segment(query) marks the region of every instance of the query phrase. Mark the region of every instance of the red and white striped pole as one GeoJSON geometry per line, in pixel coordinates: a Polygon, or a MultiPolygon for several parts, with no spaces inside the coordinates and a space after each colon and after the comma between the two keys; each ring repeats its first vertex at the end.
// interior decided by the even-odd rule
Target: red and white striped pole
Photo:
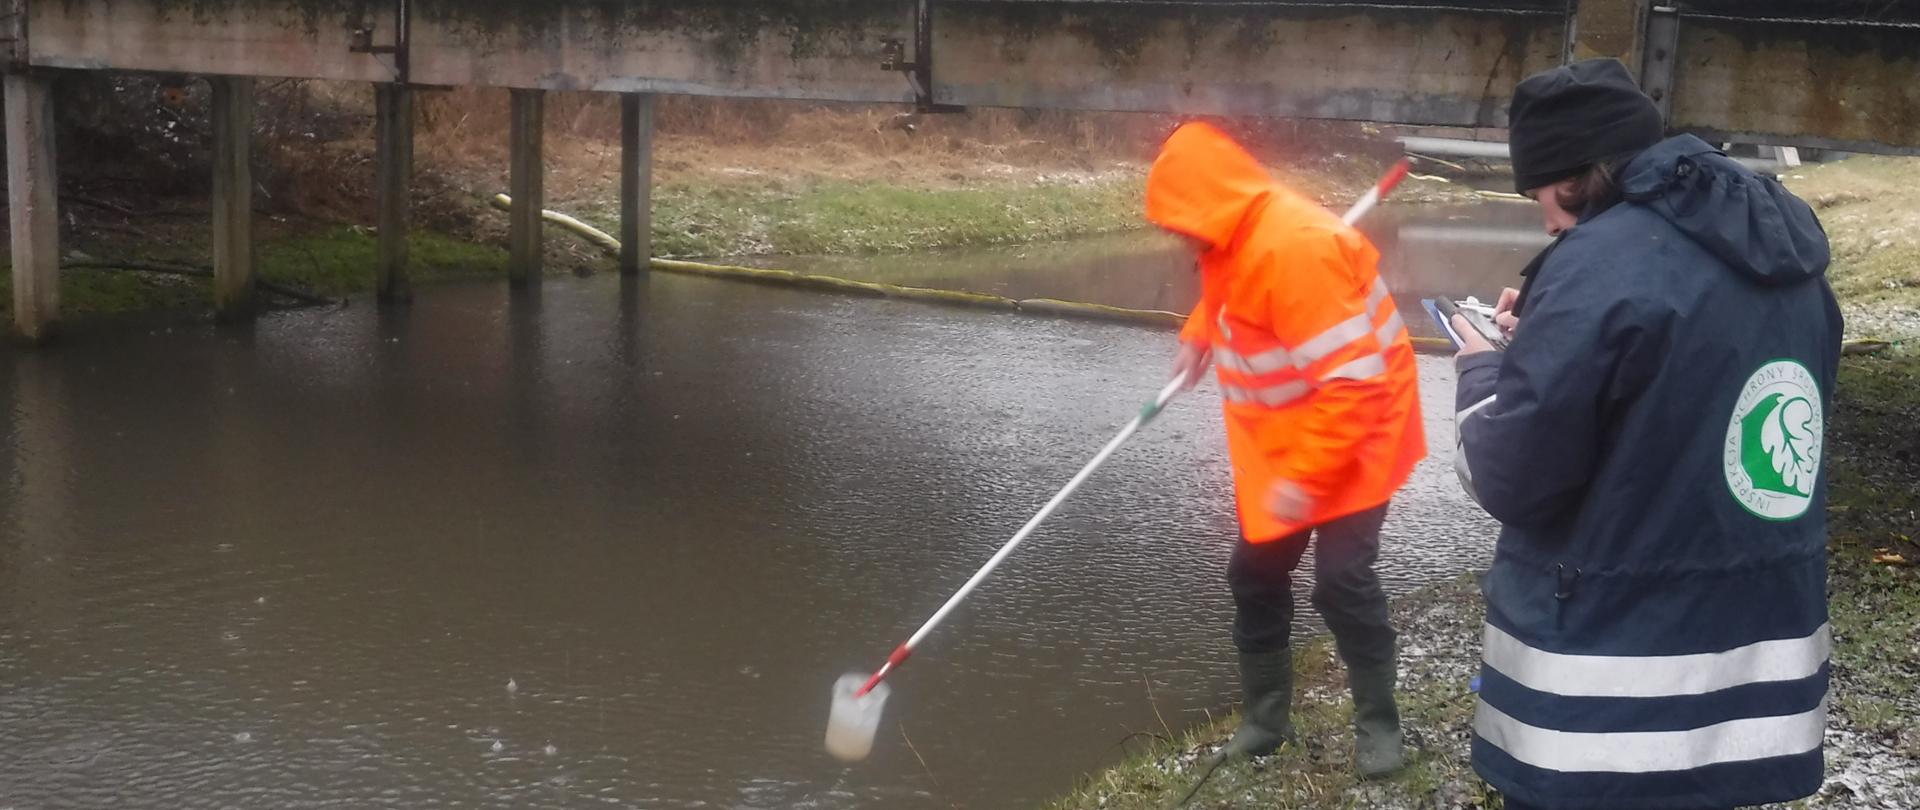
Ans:
{"type": "Polygon", "coordinates": [[[1410,162],[1403,158],[1390,168],[1388,172],[1365,194],[1353,206],[1343,217],[1343,221],[1350,226],[1354,225],[1376,206],[1390,195],[1393,190],[1406,178],[1410,170],[1410,162]]]}

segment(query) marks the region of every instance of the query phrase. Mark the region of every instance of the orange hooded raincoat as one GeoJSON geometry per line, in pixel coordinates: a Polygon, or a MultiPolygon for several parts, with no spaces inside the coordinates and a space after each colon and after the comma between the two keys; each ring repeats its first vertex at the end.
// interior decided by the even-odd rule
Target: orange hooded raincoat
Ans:
{"type": "Polygon", "coordinates": [[[1426,453],[1414,355],[1402,318],[1377,271],[1378,253],[1364,236],[1324,209],[1280,184],[1243,148],[1210,124],[1187,124],[1171,135],[1148,176],[1147,219],[1164,228],[1200,239],[1211,247],[1201,255],[1202,297],[1180,336],[1183,342],[1210,347],[1221,387],[1242,532],[1250,543],[1270,542],[1386,503],[1426,453]],[[1272,486],[1283,479],[1303,488],[1316,505],[1304,524],[1277,521],[1265,507],[1272,486]]]}

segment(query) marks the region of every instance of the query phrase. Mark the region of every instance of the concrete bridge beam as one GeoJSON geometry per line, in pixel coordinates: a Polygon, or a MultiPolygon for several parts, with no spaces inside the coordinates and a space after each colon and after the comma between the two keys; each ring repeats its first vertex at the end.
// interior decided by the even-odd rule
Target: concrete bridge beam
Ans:
{"type": "Polygon", "coordinates": [[[736,0],[724,3],[615,3],[573,0],[404,0],[350,0],[47,0],[25,4],[30,42],[11,45],[31,66],[620,92],[669,93],[912,104],[922,99],[910,78],[929,79],[932,104],[1340,119],[1457,127],[1501,127],[1513,84],[1529,73],[1577,57],[1612,55],[1654,73],[1677,128],[1767,142],[1888,152],[1920,152],[1920,13],[1895,3],[1835,4],[1827,0],[1577,0],[1404,0],[1388,4],[1340,0],[1211,2],[938,0],[931,25],[920,25],[922,0],[736,0]],[[1662,64],[1652,64],[1661,47],[1646,36],[1656,21],[1671,45],[1662,64]]]}
{"type": "Polygon", "coordinates": [[[1521,77],[1561,63],[1564,47],[1564,8],[1528,3],[1489,11],[1454,6],[1218,3],[968,2],[943,4],[932,32],[933,102],[961,106],[999,106],[1384,121],[1462,127],[1504,127],[1507,99],[1521,77]]]}

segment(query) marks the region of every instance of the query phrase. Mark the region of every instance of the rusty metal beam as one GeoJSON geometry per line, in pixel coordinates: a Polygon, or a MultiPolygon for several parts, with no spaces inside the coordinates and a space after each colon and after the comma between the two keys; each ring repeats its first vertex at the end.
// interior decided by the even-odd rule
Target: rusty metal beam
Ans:
{"type": "Polygon", "coordinates": [[[5,70],[12,71],[24,69],[27,63],[27,0],[6,0],[0,7],[0,14],[5,14],[4,19],[0,19],[0,62],[4,62],[5,70]]]}
{"type": "Polygon", "coordinates": [[[1644,21],[1645,29],[1640,48],[1640,65],[1637,69],[1642,89],[1656,104],[1664,120],[1671,120],[1672,94],[1678,57],[1679,13],[1672,6],[1654,6],[1644,21]]]}
{"type": "Polygon", "coordinates": [[[1726,140],[1882,152],[1920,153],[1920,32],[1920,28],[1847,25],[1798,25],[1682,15],[1669,125],[1726,140]]]}
{"type": "Polygon", "coordinates": [[[1620,58],[1636,76],[1642,69],[1646,20],[1651,4],[1650,0],[1573,0],[1571,14],[1567,22],[1566,61],[1605,57],[1620,58]]]}
{"type": "Polygon", "coordinates": [[[1826,24],[1920,25],[1920,4],[1909,0],[1685,0],[1684,5],[1688,15],[1747,19],[1810,22],[1826,24]]]}

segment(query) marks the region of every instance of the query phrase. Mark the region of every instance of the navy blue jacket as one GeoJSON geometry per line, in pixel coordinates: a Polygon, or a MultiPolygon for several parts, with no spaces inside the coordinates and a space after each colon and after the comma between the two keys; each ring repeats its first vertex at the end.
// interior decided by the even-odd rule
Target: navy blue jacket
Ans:
{"type": "Polygon", "coordinates": [[[1825,275],[1828,241],[1811,209],[1770,177],[1758,176],[1691,135],[1666,140],[1629,162],[1618,178],[1626,200],[1580,222],[1537,269],[1511,349],[1459,361],[1460,449],[1471,492],[1503,528],[1485,587],[1488,609],[1481,700],[1475,722],[1474,765],[1493,786],[1517,800],[1550,808],[1710,808],[1790,800],[1816,792],[1822,781],[1829,650],[1825,582],[1825,482],[1821,450],[1839,356],[1842,321],[1825,275]]]}

